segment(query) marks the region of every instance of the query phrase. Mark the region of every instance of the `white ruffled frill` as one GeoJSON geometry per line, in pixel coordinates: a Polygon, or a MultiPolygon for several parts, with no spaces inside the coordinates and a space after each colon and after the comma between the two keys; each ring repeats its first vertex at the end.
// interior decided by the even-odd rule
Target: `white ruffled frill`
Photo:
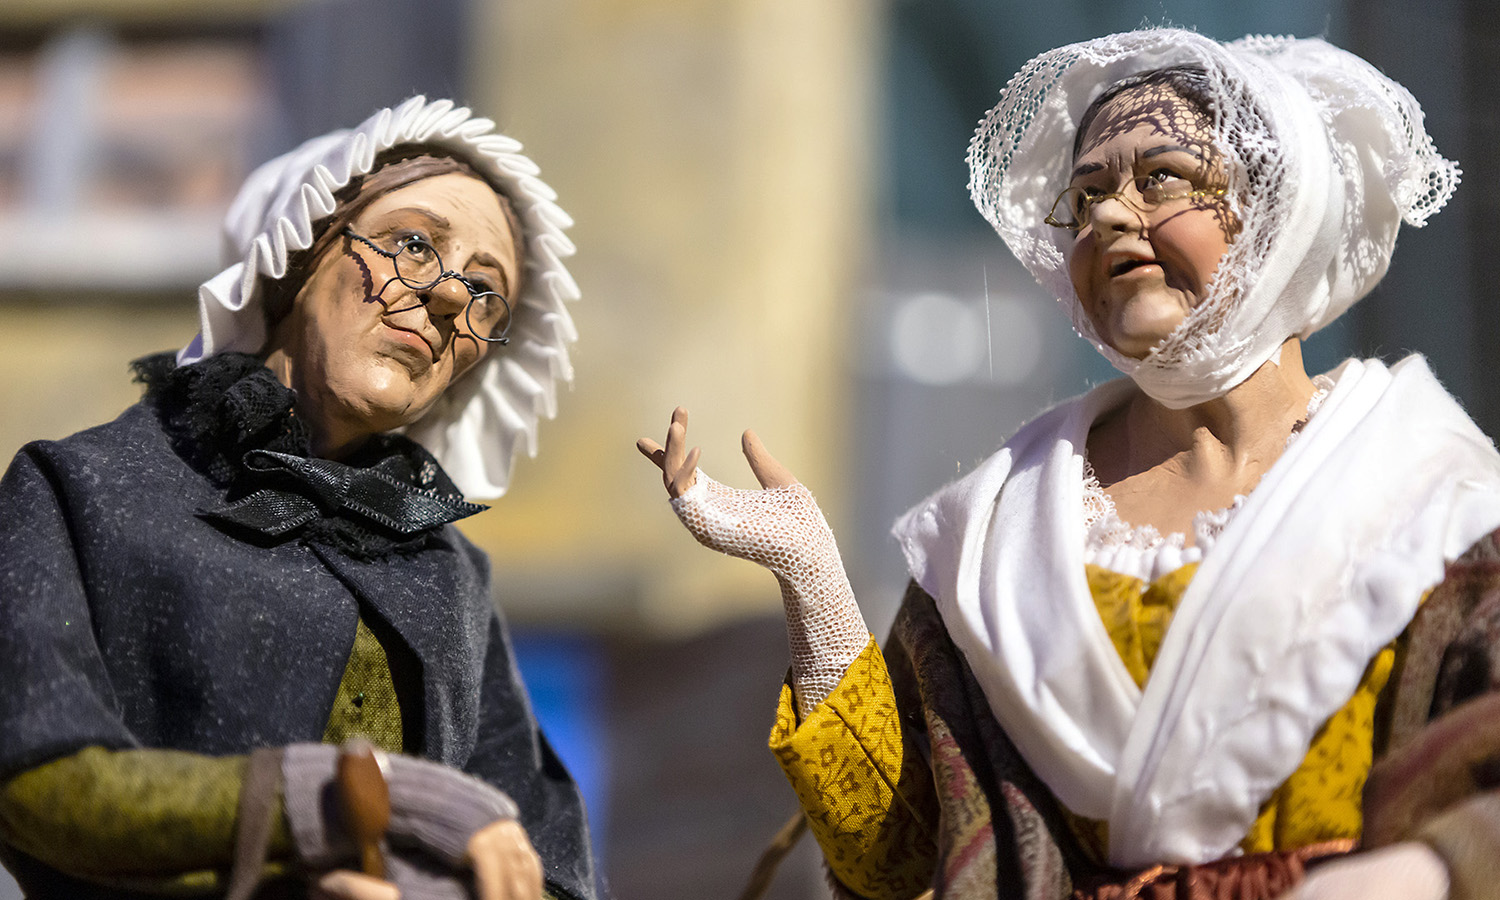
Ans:
{"type": "Polygon", "coordinates": [[[335,212],[335,193],[355,178],[370,173],[379,153],[399,145],[424,145],[465,161],[514,203],[524,234],[525,289],[516,302],[510,343],[500,352],[492,352],[446,392],[437,405],[405,432],[432,453],[466,496],[490,499],[504,494],[518,450],[536,455],[539,419],[555,417],[558,382],[571,383],[573,372],[567,347],[579,337],[566,305],[581,295],[562,260],[576,251],[564,232],[573,222],[555,202],[556,193],[537,177],[540,169],[521,152],[521,143],[495,131],[495,124],[446,99],[429,101],[418,95],[395,107],[380,110],[356,128],[323,134],[258,167],[245,182],[224,219],[225,269],[199,288],[200,332],[177,356],[184,366],[223,351],[260,352],[267,338],[263,306],[264,282],[285,276],[290,255],[312,245],[315,224],[335,212]]]}

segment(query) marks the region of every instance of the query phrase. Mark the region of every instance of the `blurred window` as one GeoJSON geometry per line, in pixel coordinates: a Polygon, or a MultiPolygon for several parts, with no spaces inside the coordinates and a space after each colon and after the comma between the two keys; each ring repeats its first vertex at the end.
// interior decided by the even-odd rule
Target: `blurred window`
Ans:
{"type": "Polygon", "coordinates": [[[78,28],[54,34],[33,47],[0,52],[0,231],[27,236],[23,246],[12,243],[0,257],[0,288],[140,290],[196,283],[218,267],[218,221],[252,162],[247,155],[273,106],[252,33],[205,36],[131,38],[99,28],[78,28]]]}

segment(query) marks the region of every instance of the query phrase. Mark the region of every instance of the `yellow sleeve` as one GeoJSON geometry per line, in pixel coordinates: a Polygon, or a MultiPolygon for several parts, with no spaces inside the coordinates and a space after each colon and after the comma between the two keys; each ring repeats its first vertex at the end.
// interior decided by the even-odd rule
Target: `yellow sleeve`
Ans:
{"type": "Polygon", "coordinates": [[[931,771],[903,732],[886,663],[873,637],[832,694],[799,724],[790,686],[783,687],[770,745],[796,794],[833,875],[853,892],[873,900],[900,900],[917,896],[930,886],[937,860],[936,823],[928,811],[935,803],[931,771]]]}
{"type": "MultiPolygon", "coordinates": [[[[149,886],[187,891],[215,889],[232,860],[239,793],[248,762],[247,756],[215,757],[158,749],[113,751],[94,746],[23,772],[0,786],[0,840],[57,870],[86,880],[122,886],[149,886]]],[[[291,856],[291,838],[278,797],[274,813],[269,857],[284,860],[291,856]]]]}

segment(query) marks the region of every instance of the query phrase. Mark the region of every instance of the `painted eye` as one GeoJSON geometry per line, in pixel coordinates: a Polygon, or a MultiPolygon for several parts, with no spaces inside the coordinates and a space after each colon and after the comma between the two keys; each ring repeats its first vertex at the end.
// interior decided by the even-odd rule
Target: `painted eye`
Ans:
{"type": "Polygon", "coordinates": [[[1193,183],[1188,179],[1170,169],[1159,168],[1137,180],[1137,188],[1144,202],[1153,204],[1186,196],[1195,190],[1193,183]]]}
{"type": "Polygon", "coordinates": [[[399,241],[399,252],[407,256],[414,262],[423,263],[429,262],[436,257],[436,250],[427,240],[420,236],[413,235],[404,237],[399,241]]]}
{"type": "Polygon", "coordinates": [[[496,315],[506,308],[499,294],[491,291],[484,291],[473,294],[473,303],[479,315],[487,320],[496,315]]]}

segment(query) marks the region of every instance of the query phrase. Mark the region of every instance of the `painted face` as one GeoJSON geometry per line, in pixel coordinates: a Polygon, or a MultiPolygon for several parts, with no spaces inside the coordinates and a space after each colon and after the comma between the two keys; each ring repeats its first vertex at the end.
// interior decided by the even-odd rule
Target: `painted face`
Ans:
{"type": "MultiPolygon", "coordinates": [[[[342,234],[318,261],[294,301],[291,312],[274,328],[267,363],[298,396],[298,407],[322,437],[325,452],[419,420],[450,385],[484,356],[490,345],[476,339],[468,327],[495,332],[505,324],[503,304],[464,314],[471,295],[461,280],[449,277],[426,289],[415,289],[397,279],[393,261],[360,241],[342,234]]],[[[417,240],[437,250],[445,269],[460,272],[478,290],[491,290],[511,299],[520,274],[516,242],[494,190],[483,181],[463,173],[447,173],[418,181],[378,197],[348,227],[389,253],[417,240]]]]}
{"type": "Polygon", "coordinates": [[[1201,301],[1238,226],[1224,202],[1212,193],[1227,186],[1222,158],[1213,145],[1212,124],[1199,109],[1168,87],[1155,85],[1128,90],[1104,104],[1080,144],[1070,184],[1095,197],[1068,253],[1070,276],[1079,300],[1101,340],[1126,357],[1142,358],[1163,341],[1201,301]],[[1142,198],[1141,179],[1150,179],[1168,188],[1160,193],[1171,198],[1153,205],[1142,198]]]}

